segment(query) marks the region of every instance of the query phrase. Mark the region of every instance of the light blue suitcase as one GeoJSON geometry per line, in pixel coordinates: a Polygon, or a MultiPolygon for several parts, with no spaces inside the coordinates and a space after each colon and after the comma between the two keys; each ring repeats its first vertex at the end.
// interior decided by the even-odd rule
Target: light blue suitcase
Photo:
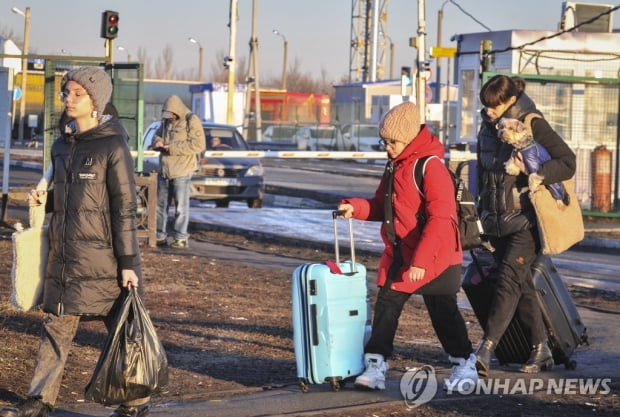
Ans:
{"type": "Polygon", "coordinates": [[[338,212],[333,212],[336,264],[342,273],[333,273],[328,264],[304,264],[296,268],[292,277],[292,313],[294,346],[298,379],[301,391],[307,393],[310,384],[330,383],[332,390],[337,391],[349,380],[364,372],[364,346],[370,335],[370,304],[366,276],[366,268],[361,264],[355,262],[352,222],[349,218],[349,232],[351,248],[351,261],[340,262],[337,223],[338,212]]]}

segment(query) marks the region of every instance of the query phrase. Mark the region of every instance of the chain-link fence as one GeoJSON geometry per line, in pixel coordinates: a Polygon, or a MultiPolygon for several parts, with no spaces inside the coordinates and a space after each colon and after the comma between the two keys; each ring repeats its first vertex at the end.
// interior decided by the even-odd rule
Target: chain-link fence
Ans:
{"type": "MultiPolygon", "coordinates": [[[[515,74],[526,80],[526,92],[535,102],[538,108],[558,134],[566,141],[577,156],[577,171],[575,177],[575,190],[584,212],[601,213],[620,212],[620,207],[618,163],[620,130],[620,78],[579,77],[526,74],[515,74]]],[[[483,83],[496,73],[483,73],[483,83]]]]}

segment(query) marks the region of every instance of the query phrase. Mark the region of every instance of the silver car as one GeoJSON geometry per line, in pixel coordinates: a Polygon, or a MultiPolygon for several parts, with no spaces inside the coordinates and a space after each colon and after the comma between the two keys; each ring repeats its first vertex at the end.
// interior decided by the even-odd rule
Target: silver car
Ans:
{"type": "Polygon", "coordinates": [[[313,151],[356,151],[355,147],[351,141],[344,138],[339,128],[335,126],[307,126],[299,129],[295,135],[295,140],[297,143],[304,142],[307,144],[305,149],[313,151]]]}
{"type": "Polygon", "coordinates": [[[348,140],[352,141],[352,142],[358,151],[364,151],[368,152],[377,151],[383,151],[384,149],[380,146],[379,141],[380,139],[378,131],[378,124],[350,124],[344,126],[342,129],[343,136],[348,140]]]}
{"type": "MultiPolygon", "coordinates": [[[[248,157],[241,158],[221,156],[215,157],[205,157],[202,153],[199,157],[199,166],[191,181],[190,198],[207,201],[214,201],[217,207],[228,207],[230,201],[245,201],[250,208],[258,208],[262,207],[265,191],[264,172],[260,159],[248,157]]],[[[203,122],[206,139],[206,150],[227,150],[242,151],[250,150],[243,137],[234,126],[203,122]],[[219,143],[215,144],[213,138],[219,138],[219,143]]],[[[147,173],[159,170],[159,152],[150,150],[154,135],[160,125],[159,121],[151,124],[145,132],[143,142],[144,155],[143,164],[143,172],[147,173]]]]}

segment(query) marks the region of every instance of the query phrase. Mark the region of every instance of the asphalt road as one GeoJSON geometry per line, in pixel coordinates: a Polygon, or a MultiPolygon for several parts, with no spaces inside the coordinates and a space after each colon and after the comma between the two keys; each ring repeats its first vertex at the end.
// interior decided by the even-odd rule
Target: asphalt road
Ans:
{"type": "MultiPolygon", "coordinates": [[[[355,415],[355,411],[379,404],[391,404],[404,407],[403,398],[399,389],[401,373],[394,373],[388,378],[386,391],[360,392],[347,387],[339,392],[332,392],[328,386],[312,386],[310,393],[304,394],[295,387],[275,388],[267,391],[249,392],[243,395],[232,395],[221,398],[170,404],[161,404],[151,410],[153,416],[182,416],[187,417],[215,415],[220,417],[250,415],[318,415],[322,412],[329,412],[333,415],[355,415]]],[[[277,233],[284,239],[309,239],[316,236],[325,245],[332,245],[331,222],[328,209],[308,210],[275,208],[251,209],[244,207],[234,207],[230,209],[198,208],[192,210],[192,222],[202,222],[210,227],[256,227],[266,233],[277,233]]],[[[578,369],[570,373],[570,378],[615,376],[620,363],[617,347],[620,343],[620,335],[616,330],[620,325],[620,316],[586,309],[579,309],[583,320],[587,323],[590,336],[590,346],[580,347],[573,358],[578,362],[578,369]]],[[[609,269],[609,274],[618,277],[617,255],[575,251],[568,251],[558,262],[573,262],[581,269],[575,269],[575,274],[590,273],[593,278],[601,278],[602,271],[593,268],[609,269]]],[[[67,417],[106,416],[111,412],[96,404],[84,403],[57,410],[54,415],[67,417]]],[[[192,249],[209,254],[214,257],[248,257],[248,251],[241,252],[220,245],[192,242],[192,249]]],[[[279,255],[261,255],[255,261],[291,269],[302,261],[279,255]]],[[[360,249],[369,250],[365,245],[376,244],[376,230],[369,225],[368,229],[358,228],[360,249]]],[[[566,378],[566,370],[559,367],[551,373],[545,373],[544,378],[566,378]]],[[[454,399],[439,391],[433,401],[453,401],[454,399]]],[[[497,372],[497,378],[514,378],[514,372],[497,372]]],[[[310,186],[315,183],[306,174],[304,184],[310,186]]],[[[322,167],[319,171],[326,176],[326,167],[322,167]]]]}
{"type": "MultiPolygon", "coordinates": [[[[345,196],[372,196],[383,171],[382,165],[356,163],[352,161],[271,159],[265,161],[267,190],[272,192],[265,198],[265,209],[248,209],[246,205],[232,203],[230,209],[216,209],[212,203],[195,203],[191,213],[193,222],[223,229],[231,228],[263,233],[274,233],[283,238],[303,238],[313,240],[324,245],[333,245],[332,221],[328,211],[334,209],[338,201],[345,196]]],[[[617,262],[620,245],[616,245],[615,250],[571,250],[553,258],[567,280],[586,286],[606,286],[620,291],[620,266],[617,262]]],[[[360,242],[357,247],[364,250],[379,251],[383,248],[378,240],[378,224],[367,222],[359,222],[356,228],[360,242]]],[[[9,178],[11,187],[22,186],[27,183],[35,184],[41,174],[36,168],[11,167],[9,178]]],[[[470,261],[466,253],[465,264],[470,261]]]]}

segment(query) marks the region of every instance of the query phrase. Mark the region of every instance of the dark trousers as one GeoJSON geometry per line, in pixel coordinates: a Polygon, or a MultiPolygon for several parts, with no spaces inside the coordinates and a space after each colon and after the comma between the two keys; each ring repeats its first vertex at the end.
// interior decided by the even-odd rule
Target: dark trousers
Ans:
{"type": "MultiPolygon", "coordinates": [[[[445,352],[454,357],[463,358],[468,358],[473,351],[468,335],[465,323],[458,309],[456,294],[451,295],[422,295],[434,329],[445,352]]],[[[393,343],[398,324],[399,318],[406,301],[410,298],[411,294],[391,290],[389,283],[380,288],[375,305],[371,336],[365,347],[365,353],[377,353],[382,355],[386,358],[390,357],[393,351],[393,343]]]]}
{"type": "Polygon", "coordinates": [[[498,239],[492,239],[491,242],[495,248],[494,256],[499,266],[499,277],[494,295],[491,304],[484,337],[496,343],[500,340],[515,314],[525,326],[524,330],[531,344],[536,345],[547,340],[541,312],[531,274],[531,268],[540,247],[536,228],[515,233],[498,239]]]}

